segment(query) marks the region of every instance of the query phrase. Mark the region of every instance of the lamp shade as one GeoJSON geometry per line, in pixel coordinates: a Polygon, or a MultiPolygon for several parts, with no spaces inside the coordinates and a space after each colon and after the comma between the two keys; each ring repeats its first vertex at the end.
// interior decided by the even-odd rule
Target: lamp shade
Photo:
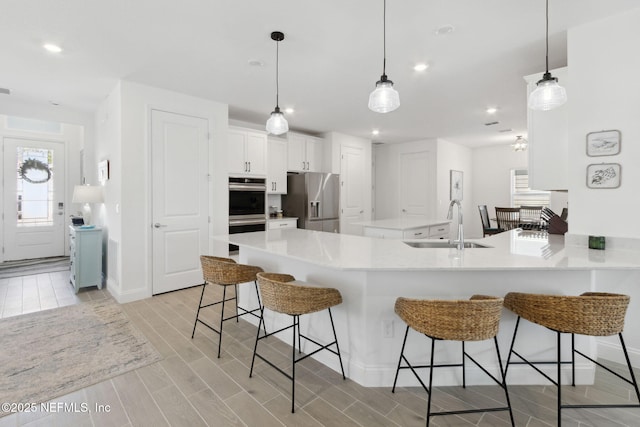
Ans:
{"type": "Polygon", "coordinates": [[[567,100],[567,96],[565,88],[559,85],[557,78],[545,75],[545,77],[537,83],[537,87],[530,95],[528,104],[530,108],[534,110],[547,111],[558,107],[564,104],[567,100]]]}
{"type": "Polygon", "coordinates": [[[386,79],[384,75],[380,81],[376,82],[376,86],[375,90],[371,92],[368,105],[369,109],[375,112],[381,113],[385,113],[393,111],[399,107],[400,105],[399,93],[393,88],[393,81],[386,79]]]}
{"type": "Polygon", "coordinates": [[[279,108],[276,107],[275,111],[272,112],[266,124],[266,130],[271,134],[276,135],[280,135],[284,133],[288,132],[289,128],[288,123],[284,116],[284,114],[280,112],[279,108]]]}
{"type": "Polygon", "coordinates": [[[72,203],[84,204],[85,203],[100,203],[104,202],[103,197],[102,187],[98,186],[80,185],[75,185],[72,198],[72,203]]]}

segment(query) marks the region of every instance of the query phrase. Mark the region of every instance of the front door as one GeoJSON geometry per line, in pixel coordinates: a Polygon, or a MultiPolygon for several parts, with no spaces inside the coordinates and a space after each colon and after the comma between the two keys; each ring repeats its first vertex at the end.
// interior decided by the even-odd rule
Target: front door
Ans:
{"type": "Polygon", "coordinates": [[[16,260],[58,256],[64,256],[64,239],[65,211],[64,207],[65,193],[64,143],[29,139],[3,138],[3,172],[4,189],[3,212],[4,260],[16,260]]]}
{"type": "Polygon", "coordinates": [[[202,274],[199,257],[207,252],[208,224],[208,151],[207,141],[208,123],[206,119],[153,110],[151,119],[152,123],[151,147],[152,155],[152,182],[153,278],[152,293],[156,294],[184,288],[202,283],[202,274]]]}

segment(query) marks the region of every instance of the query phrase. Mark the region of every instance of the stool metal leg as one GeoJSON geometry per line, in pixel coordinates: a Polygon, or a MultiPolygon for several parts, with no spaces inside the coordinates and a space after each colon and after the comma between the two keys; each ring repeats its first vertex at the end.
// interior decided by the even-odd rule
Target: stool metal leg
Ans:
{"type": "Polygon", "coordinates": [[[561,345],[561,336],[560,332],[556,332],[557,336],[557,426],[560,427],[561,425],[561,410],[562,406],[561,401],[561,345]]]}
{"type": "Polygon", "coordinates": [[[431,338],[431,347],[430,364],[429,383],[427,393],[428,391],[428,402],[427,411],[426,426],[428,427],[430,423],[431,407],[432,395],[433,389],[432,382],[433,378],[434,368],[435,338],[431,338]]]}
{"type": "Polygon", "coordinates": [[[236,300],[235,308],[236,322],[239,323],[238,306],[238,289],[237,284],[234,285],[235,297],[235,302],[236,300]]]}
{"type": "MultiPolygon", "coordinates": [[[[260,295],[258,287],[257,280],[254,280],[254,285],[257,297],[258,303],[260,310],[264,309],[263,308],[261,301],[260,295]]],[[[265,335],[267,334],[266,329],[266,321],[263,325],[265,335]]],[[[237,293],[236,296],[237,298],[237,293]]]]}
{"type": "Polygon", "coordinates": [[[222,331],[224,319],[224,312],[226,297],[226,290],[227,286],[223,286],[223,294],[222,305],[220,321],[219,334],[219,339],[218,352],[217,357],[220,358],[221,347],[222,337],[222,331]]]}
{"type": "Polygon", "coordinates": [[[463,388],[466,388],[466,373],[465,354],[466,356],[465,347],[465,343],[466,342],[462,341],[462,374],[463,384],[463,388]]]}
{"type": "Polygon", "coordinates": [[[630,372],[631,380],[626,382],[631,382],[634,387],[640,406],[640,391],[638,385],[628,354],[625,343],[621,332],[618,335],[622,347],[629,372],[630,372]]]}
{"type": "Polygon", "coordinates": [[[400,354],[396,372],[393,385],[392,392],[393,394],[395,391],[395,389],[401,364],[403,358],[404,350],[406,343],[409,330],[409,326],[407,325],[401,350],[401,354],[400,354]]]}
{"type": "Polygon", "coordinates": [[[196,316],[196,320],[194,321],[194,325],[191,338],[193,339],[194,337],[195,332],[199,317],[199,313],[202,306],[202,302],[206,286],[206,282],[205,281],[202,285],[202,291],[196,316]]]}
{"type": "Polygon", "coordinates": [[[257,351],[257,347],[259,339],[260,331],[260,327],[261,325],[264,321],[264,309],[263,307],[260,309],[261,313],[259,323],[257,330],[256,341],[255,341],[253,354],[249,377],[251,378],[252,376],[253,369],[256,355],[257,351]]]}
{"type": "Polygon", "coordinates": [[[512,426],[515,426],[515,423],[512,410],[510,399],[507,387],[506,378],[506,367],[504,370],[503,367],[497,337],[494,337],[494,342],[497,356],[498,360],[498,364],[502,378],[502,388],[504,389],[507,405],[512,426]]]}
{"type": "MultiPolygon", "coordinates": [[[[292,352],[292,381],[291,404],[292,404],[291,411],[293,414],[295,411],[295,371],[296,355],[295,357],[296,349],[296,323],[299,329],[299,316],[295,315],[293,317],[293,321],[292,352]]],[[[299,338],[299,332],[298,335],[299,338]]]]}
{"type": "Polygon", "coordinates": [[[329,306],[328,310],[332,328],[333,333],[337,352],[337,354],[340,364],[343,380],[347,380],[344,371],[343,364],[336,334],[332,315],[331,309],[329,306]]]}

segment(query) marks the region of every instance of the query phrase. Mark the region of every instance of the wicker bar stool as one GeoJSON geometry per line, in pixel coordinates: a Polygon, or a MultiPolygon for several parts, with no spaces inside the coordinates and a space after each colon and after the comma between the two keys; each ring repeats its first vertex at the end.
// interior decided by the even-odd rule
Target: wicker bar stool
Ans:
{"type": "Polygon", "coordinates": [[[235,263],[234,259],[202,255],[200,258],[203,272],[204,282],[202,286],[202,291],[192,334],[193,339],[198,322],[209,328],[219,335],[219,341],[217,358],[220,358],[220,354],[222,338],[222,329],[224,321],[235,319],[238,321],[239,317],[248,314],[259,317],[256,313],[260,311],[262,306],[256,280],[256,273],[263,271],[260,267],[235,263]],[[250,310],[237,306],[237,284],[254,281],[254,283],[259,307],[250,310]],[[218,305],[222,304],[219,329],[205,322],[198,317],[202,308],[218,305]],[[207,284],[214,284],[222,286],[223,290],[223,295],[222,300],[203,305],[202,302],[207,284]],[[236,300],[234,316],[224,317],[224,313],[225,303],[236,300]],[[228,286],[234,286],[235,292],[234,296],[230,298],[226,298],[226,291],[228,286]]]}
{"type": "Polygon", "coordinates": [[[295,364],[322,350],[327,350],[338,356],[343,379],[345,379],[344,371],[331,311],[331,307],[342,303],[341,293],[337,289],[321,287],[308,286],[298,281],[291,283],[296,279],[292,276],[287,274],[267,273],[262,272],[257,274],[257,279],[263,299],[263,304],[254,349],[250,373],[251,378],[256,356],[274,368],[292,381],[291,402],[293,414],[295,410],[295,364]],[[292,340],[292,371],[291,376],[261,355],[257,353],[258,341],[291,328],[293,329],[292,340]],[[328,309],[334,341],[325,345],[319,343],[313,339],[300,333],[300,315],[317,312],[328,309]],[[260,337],[260,326],[264,326],[264,308],[275,312],[290,315],[292,319],[292,324],[283,328],[260,337]],[[313,351],[296,359],[296,336],[298,344],[298,351],[301,352],[301,338],[311,342],[320,347],[313,351]],[[335,345],[336,351],[328,347],[335,345]]]}
{"type": "Polygon", "coordinates": [[[535,294],[512,292],[504,297],[504,306],[518,315],[505,370],[505,375],[510,365],[517,364],[528,364],[557,387],[557,425],[561,427],[561,409],[566,408],[640,408],[640,393],[627,351],[622,334],[626,312],[630,297],[626,295],[590,292],[584,293],[579,296],[570,296],[535,294]],[[575,354],[580,355],[621,379],[634,387],[639,404],[616,404],[574,405],[562,404],[561,385],[561,364],[571,364],[572,372],[572,385],[575,386],[575,354]],[[555,331],[557,336],[557,357],[555,361],[530,361],[513,349],[521,318],[555,331]],[[618,335],[630,374],[630,379],[618,374],[575,348],[575,334],[591,336],[605,336],[618,335]],[[571,361],[561,361],[561,336],[564,332],[571,334],[571,361]],[[557,378],[553,379],[534,365],[554,363],[557,367],[557,378]],[[521,361],[511,361],[511,355],[517,356],[521,361]]]}
{"type": "Polygon", "coordinates": [[[395,392],[399,371],[403,369],[410,369],[428,394],[426,425],[429,426],[431,416],[439,416],[471,413],[501,411],[508,411],[512,426],[514,426],[514,420],[509,396],[496,336],[498,331],[503,299],[498,297],[475,295],[468,300],[430,300],[398,298],[395,304],[395,312],[407,325],[401,352],[395,376],[392,392],[395,392]],[[462,373],[463,387],[466,387],[465,368],[465,358],[469,359],[491,378],[505,391],[506,406],[476,409],[435,412],[431,412],[434,368],[443,367],[462,367],[462,373]],[[500,372],[500,378],[496,378],[477,362],[465,349],[465,341],[482,341],[493,338],[500,372]],[[429,365],[411,365],[404,354],[409,327],[431,339],[431,352],[429,365]],[[454,364],[434,364],[435,340],[441,340],[462,341],[462,362],[454,364]],[[416,371],[419,368],[430,368],[428,386],[426,386],[416,371]],[[407,366],[402,366],[403,360],[407,366]]]}

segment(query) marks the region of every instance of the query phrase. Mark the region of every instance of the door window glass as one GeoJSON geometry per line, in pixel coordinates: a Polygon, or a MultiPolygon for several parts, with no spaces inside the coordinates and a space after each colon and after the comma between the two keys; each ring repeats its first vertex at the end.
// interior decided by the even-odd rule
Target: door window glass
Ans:
{"type": "Polygon", "coordinates": [[[16,201],[17,205],[17,226],[53,226],[54,173],[53,166],[53,150],[39,148],[17,147],[16,155],[17,173],[16,201]]]}

